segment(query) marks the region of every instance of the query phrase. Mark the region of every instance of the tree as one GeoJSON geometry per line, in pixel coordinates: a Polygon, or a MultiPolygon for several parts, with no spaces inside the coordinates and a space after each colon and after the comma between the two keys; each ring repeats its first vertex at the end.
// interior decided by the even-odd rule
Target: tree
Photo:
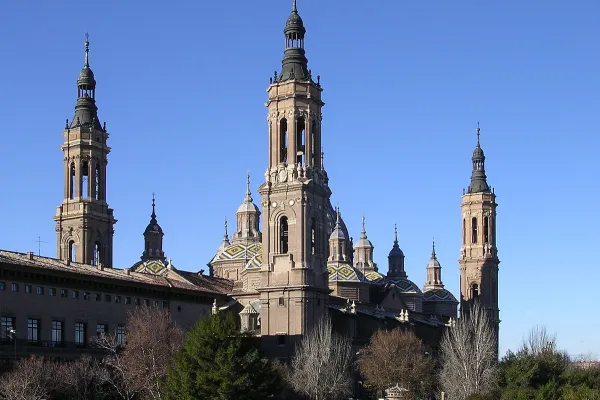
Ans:
{"type": "Polygon", "coordinates": [[[54,373],[58,382],[55,388],[53,398],[75,400],[86,400],[101,399],[108,395],[108,391],[104,390],[104,381],[105,370],[98,360],[93,358],[89,354],[85,354],[80,358],[71,362],[55,363],[54,373]]]}
{"type": "Polygon", "coordinates": [[[314,400],[337,399],[351,394],[353,381],[351,371],[353,361],[352,344],[349,338],[335,334],[332,330],[331,320],[325,317],[302,339],[297,348],[291,364],[291,371],[288,378],[292,386],[296,391],[305,395],[314,400]]]}
{"type": "Polygon", "coordinates": [[[18,361],[12,371],[0,378],[0,399],[5,400],[44,400],[49,398],[56,385],[56,374],[53,373],[54,363],[45,361],[42,357],[30,357],[18,361]]]}
{"type": "Polygon", "coordinates": [[[273,365],[261,355],[256,341],[249,334],[238,331],[232,314],[220,313],[199,321],[186,337],[183,347],[175,356],[175,361],[168,371],[166,385],[166,398],[174,400],[212,399],[217,400],[240,399],[265,399],[279,392],[279,377],[273,365]]]}
{"type": "Polygon", "coordinates": [[[397,385],[409,390],[410,394],[423,394],[432,383],[435,365],[422,341],[412,332],[398,329],[388,331],[380,330],[373,335],[368,346],[361,350],[358,362],[359,368],[367,383],[381,391],[397,385]]]}
{"type": "Polygon", "coordinates": [[[168,310],[148,307],[140,307],[128,313],[125,329],[127,335],[125,345],[121,346],[114,334],[102,335],[95,340],[97,346],[105,350],[106,354],[103,362],[106,367],[102,375],[107,383],[117,392],[119,397],[125,400],[130,400],[137,397],[144,399],[164,399],[163,390],[167,369],[172,364],[175,353],[181,348],[183,336],[181,328],[177,326],[168,310]]]}
{"type": "Polygon", "coordinates": [[[476,301],[467,315],[462,316],[456,323],[454,327],[448,328],[443,337],[441,343],[442,367],[440,375],[440,383],[443,389],[451,399],[462,400],[473,394],[489,395],[497,387],[498,377],[496,346],[496,335],[484,310],[476,301]]]}

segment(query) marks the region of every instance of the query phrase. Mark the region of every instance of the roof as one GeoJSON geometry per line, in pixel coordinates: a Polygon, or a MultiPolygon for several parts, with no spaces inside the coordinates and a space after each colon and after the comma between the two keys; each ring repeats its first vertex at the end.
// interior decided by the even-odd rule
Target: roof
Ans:
{"type": "Polygon", "coordinates": [[[432,290],[427,290],[423,292],[423,301],[434,302],[432,301],[446,302],[450,302],[459,303],[455,297],[451,292],[446,289],[430,289],[432,290]]]}
{"type": "Polygon", "coordinates": [[[409,294],[420,294],[422,293],[418,286],[413,282],[406,278],[386,278],[387,282],[393,283],[402,293],[409,294]]]}
{"type": "Polygon", "coordinates": [[[212,262],[218,261],[241,260],[249,260],[260,254],[262,255],[262,243],[249,241],[247,242],[242,241],[238,242],[234,242],[221,251],[214,257],[212,262]]]}
{"type": "Polygon", "coordinates": [[[172,288],[224,295],[228,293],[233,285],[231,281],[221,278],[205,276],[190,272],[171,270],[168,275],[157,275],[145,273],[128,271],[127,269],[107,268],[101,269],[95,266],[72,262],[68,266],[65,261],[47,257],[36,256],[31,253],[22,253],[0,250],[0,262],[10,265],[38,268],[46,270],[102,279],[117,280],[125,283],[153,285],[168,288],[172,288]]]}
{"type": "Polygon", "coordinates": [[[349,265],[342,264],[342,265],[328,265],[329,277],[329,282],[366,282],[364,275],[360,271],[353,267],[349,265]]]}

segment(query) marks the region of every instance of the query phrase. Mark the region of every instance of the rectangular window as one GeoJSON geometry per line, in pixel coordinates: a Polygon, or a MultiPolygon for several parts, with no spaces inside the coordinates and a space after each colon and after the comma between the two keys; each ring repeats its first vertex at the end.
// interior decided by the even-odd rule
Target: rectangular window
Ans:
{"type": "Polygon", "coordinates": [[[146,306],[150,306],[150,300],[148,299],[144,299],[144,305],[146,306]]]}
{"type": "Polygon", "coordinates": [[[31,285],[25,285],[25,293],[29,293],[27,294],[31,293],[31,285]]]}
{"type": "Polygon", "coordinates": [[[75,299],[79,299],[79,291],[75,290],[73,290],[72,293],[72,298],[75,299]]]}
{"type": "Polygon", "coordinates": [[[28,319],[28,327],[27,336],[28,342],[32,344],[36,344],[39,343],[39,336],[40,320],[38,319],[28,319]]]}
{"type": "Polygon", "coordinates": [[[122,300],[121,296],[115,296],[115,303],[120,304],[122,300]]]}
{"type": "Polygon", "coordinates": [[[127,305],[131,304],[131,297],[125,297],[125,304],[127,305]]]}
{"type": "Polygon", "coordinates": [[[153,302],[153,306],[157,308],[158,308],[159,304],[159,300],[154,300],[153,302]]]}
{"type": "Polygon", "coordinates": [[[11,286],[11,291],[13,292],[17,292],[19,291],[19,287],[18,283],[12,283],[11,286]]]}
{"type": "Polygon", "coordinates": [[[107,333],[108,331],[108,324],[97,324],[97,326],[96,333],[99,338],[102,335],[107,333]]]}
{"type": "Polygon", "coordinates": [[[123,346],[125,343],[125,327],[122,325],[118,325],[116,329],[116,340],[118,345],[123,346]]]}
{"type": "Polygon", "coordinates": [[[162,307],[164,308],[168,308],[168,302],[166,301],[162,301],[162,307]]]}
{"type": "Polygon", "coordinates": [[[91,297],[89,292],[84,292],[83,295],[83,299],[86,300],[90,300],[90,296],[91,297]]]}
{"type": "Polygon", "coordinates": [[[6,288],[6,283],[4,282],[0,282],[0,291],[4,291],[6,288]]]}
{"type": "Polygon", "coordinates": [[[286,344],[286,336],[284,335],[278,335],[278,345],[281,346],[285,346],[286,344]]]}
{"type": "Polygon", "coordinates": [[[56,296],[56,289],[54,288],[50,288],[49,291],[49,295],[52,296],[56,296]]]}
{"type": "Polygon", "coordinates": [[[139,306],[140,304],[140,300],[139,298],[135,298],[135,305],[139,306]]]}
{"type": "Polygon", "coordinates": [[[101,295],[100,293],[96,293],[95,296],[96,301],[101,301],[101,295]]]}
{"type": "Polygon", "coordinates": [[[13,338],[13,334],[10,332],[15,329],[14,328],[14,318],[12,317],[0,317],[0,340],[9,340],[13,338]]]}
{"type": "Polygon", "coordinates": [[[52,345],[61,345],[63,342],[63,321],[52,320],[51,333],[51,339],[52,345]]]}
{"type": "Polygon", "coordinates": [[[68,297],[68,290],[66,289],[61,289],[61,293],[60,291],[61,297],[65,298],[68,297]]]}
{"type": "Polygon", "coordinates": [[[37,286],[36,291],[37,294],[40,295],[44,295],[44,287],[40,286],[37,286]]]}
{"type": "Polygon", "coordinates": [[[84,346],[85,345],[86,337],[86,323],[80,322],[75,322],[75,341],[76,345],[80,346],[84,346]]]}
{"type": "Polygon", "coordinates": [[[107,302],[111,302],[111,295],[107,295],[109,294],[105,295],[105,301],[107,302]]]}

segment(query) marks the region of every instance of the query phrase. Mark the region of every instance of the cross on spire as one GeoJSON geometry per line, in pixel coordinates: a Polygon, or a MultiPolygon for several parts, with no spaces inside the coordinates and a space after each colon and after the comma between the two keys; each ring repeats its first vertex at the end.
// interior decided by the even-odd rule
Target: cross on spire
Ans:
{"type": "Polygon", "coordinates": [[[398,235],[397,226],[395,223],[394,228],[395,234],[395,238],[394,243],[397,244],[398,242],[398,235]]]}
{"type": "Polygon", "coordinates": [[[152,196],[152,218],[154,219],[156,218],[155,209],[155,194],[153,191],[152,196]]]}
{"type": "Polygon", "coordinates": [[[479,120],[477,123],[477,130],[476,128],[477,136],[477,144],[479,147],[480,143],[480,131],[479,120]]]}
{"type": "Polygon", "coordinates": [[[86,31],[85,36],[85,66],[88,67],[89,67],[89,35],[86,31]]]}

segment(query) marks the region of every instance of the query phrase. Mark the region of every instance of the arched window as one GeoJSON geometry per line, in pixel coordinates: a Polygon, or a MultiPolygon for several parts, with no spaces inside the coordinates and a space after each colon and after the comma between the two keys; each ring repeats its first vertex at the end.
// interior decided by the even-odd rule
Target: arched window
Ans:
{"type": "Polygon", "coordinates": [[[485,216],[483,222],[483,229],[484,239],[484,243],[489,243],[489,217],[485,216]]]}
{"type": "Polygon", "coordinates": [[[462,224],[462,240],[464,246],[466,243],[466,221],[467,220],[463,219],[462,224]]]}
{"type": "Polygon", "coordinates": [[[311,223],[311,252],[312,254],[316,254],[317,250],[316,245],[316,222],[315,218],[312,218],[311,223]]]}
{"type": "Polygon", "coordinates": [[[280,253],[283,254],[287,254],[288,252],[288,218],[284,216],[280,218],[280,253]]]}
{"type": "Polygon", "coordinates": [[[317,147],[316,138],[316,134],[317,126],[316,121],[313,120],[311,124],[311,132],[310,130],[311,138],[311,146],[312,148],[310,149],[311,165],[314,166],[316,165],[315,150],[317,147]]]}
{"type": "Polygon", "coordinates": [[[76,174],[75,169],[75,163],[71,163],[69,171],[70,176],[69,181],[69,197],[70,199],[74,199],[75,193],[76,174]]]}
{"type": "Polygon", "coordinates": [[[280,162],[284,163],[287,162],[288,135],[287,121],[285,118],[281,120],[280,125],[280,162]]]}
{"type": "Polygon", "coordinates": [[[473,284],[471,290],[472,290],[472,294],[471,298],[473,299],[477,299],[479,296],[479,288],[477,284],[473,284]]]}
{"type": "Polygon", "coordinates": [[[100,165],[101,164],[97,163],[95,168],[95,172],[94,176],[95,180],[95,200],[99,200],[103,197],[101,195],[100,176],[101,172],[100,171],[100,165]]]}
{"type": "Polygon", "coordinates": [[[101,246],[99,242],[95,242],[94,244],[93,251],[93,258],[92,265],[98,265],[102,262],[101,255],[101,246]]]}
{"type": "Polygon", "coordinates": [[[89,166],[87,161],[83,161],[81,165],[81,197],[84,198],[89,198],[89,166]]]}
{"type": "Polygon", "coordinates": [[[478,241],[478,226],[477,222],[478,222],[476,217],[473,217],[472,220],[471,229],[472,227],[472,243],[477,243],[478,241]]]}
{"type": "Polygon", "coordinates": [[[296,132],[295,130],[296,138],[296,163],[301,163],[299,164],[304,165],[305,161],[305,121],[304,117],[299,117],[296,123],[296,132]]]}
{"type": "Polygon", "coordinates": [[[72,239],[68,244],[68,257],[71,262],[75,262],[76,260],[76,248],[75,243],[72,239]]]}

